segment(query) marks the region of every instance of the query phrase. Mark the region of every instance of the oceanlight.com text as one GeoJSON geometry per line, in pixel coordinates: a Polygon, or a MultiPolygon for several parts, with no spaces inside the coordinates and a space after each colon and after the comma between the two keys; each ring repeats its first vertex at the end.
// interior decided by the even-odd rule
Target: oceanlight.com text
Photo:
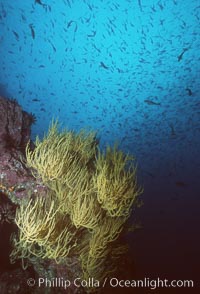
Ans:
{"type": "Polygon", "coordinates": [[[116,278],[112,278],[109,280],[109,284],[113,289],[113,287],[128,288],[148,288],[152,290],[154,290],[157,288],[182,288],[193,288],[194,286],[194,281],[192,280],[177,280],[159,279],[161,278],[153,279],[147,278],[145,277],[144,279],[134,280],[120,280],[116,278]]]}

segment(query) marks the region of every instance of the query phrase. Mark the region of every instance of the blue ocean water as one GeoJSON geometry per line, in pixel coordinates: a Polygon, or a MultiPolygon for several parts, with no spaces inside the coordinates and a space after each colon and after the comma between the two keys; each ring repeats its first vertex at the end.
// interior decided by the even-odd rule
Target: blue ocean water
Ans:
{"type": "Polygon", "coordinates": [[[32,139],[37,135],[42,136],[47,130],[52,118],[58,118],[62,126],[78,131],[82,128],[96,130],[100,139],[102,150],[108,144],[112,144],[117,141],[121,149],[135,156],[138,166],[138,181],[145,188],[142,197],[144,204],[133,216],[133,220],[140,221],[143,227],[129,239],[136,266],[141,274],[177,278],[197,277],[199,262],[199,231],[200,217],[199,213],[200,197],[199,181],[200,177],[200,48],[200,4],[198,0],[92,0],[59,0],[55,1],[39,0],[22,0],[14,1],[0,0],[0,94],[17,100],[24,109],[35,114],[37,121],[32,130],[32,139]]]}

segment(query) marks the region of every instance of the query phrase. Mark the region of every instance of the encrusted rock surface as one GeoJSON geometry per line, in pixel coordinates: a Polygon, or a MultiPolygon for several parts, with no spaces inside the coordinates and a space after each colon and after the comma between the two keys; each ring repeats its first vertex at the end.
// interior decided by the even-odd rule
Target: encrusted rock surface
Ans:
{"type": "Polygon", "coordinates": [[[34,115],[28,113],[22,110],[17,101],[4,98],[0,97],[0,166],[0,191],[7,194],[11,197],[14,195],[18,197],[22,197],[27,195],[27,191],[31,192],[43,190],[44,186],[40,183],[36,181],[31,172],[25,165],[25,149],[26,145],[30,139],[31,129],[31,125],[35,119],[34,115]]]}
{"type": "Polygon", "coordinates": [[[9,256],[12,249],[10,239],[12,233],[17,230],[17,228],[13,221],[16,208],[21,199],[36,192],[44,192],[47,188],[33,177],[31,171],[26,167],[25,160],[25,147],[30,139],[31,129],[31,125],[35,119],[33,115],[22,110],[17,101],[8,99],[0,96],[0,241],[0,293],[3,294],[12,293],[29,293],[27,283],[25,282],[28,276],[30,276],[30,270],[23,271],[21,267],[21,261],[11,266],[9,256]]]}
{"type": "Polygon", "coordinates": [[[23,150],[25,146],[30,138],[31,129],[30,128],[32,123],[34,119],[32,114],[28,114],[27,112],[23,111],[19,105],[16,100],[10,100],[0,96],[0,152],[8,148],[14,148],[18,149],[23,150]]]}

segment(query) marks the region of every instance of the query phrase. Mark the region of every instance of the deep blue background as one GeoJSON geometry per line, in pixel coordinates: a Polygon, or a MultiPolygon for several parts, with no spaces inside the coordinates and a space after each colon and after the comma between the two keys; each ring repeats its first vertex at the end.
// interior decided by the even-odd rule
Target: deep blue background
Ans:
{"type": "Polygon", "coordinates": [[[97,130],[103,148],[117,140],[121,149],[135,155],[138,165],[139,182],[144,188],[143,198],[144,206],[133,215],[133,220],[141,221],[143,228],[130,238],[131,250],[138,272],[147,276],[160,276],[174,278],[199,278],[199,232],[200,218],[199,214],[200,198],[200,155],[200,4],[198,0],[118,0],[114,1],[64,0],[50,1],[42,0],[43,6],[33,0],[22,0],[14,1],[0,0],[0,94],[17,99],[24,109],[35,114],[38,122],[33,126],[32,136],[34,140],[36,133],[42,137],[53,117],[58,118],[62,125],[77,131],[83,128],[97,130]]]}

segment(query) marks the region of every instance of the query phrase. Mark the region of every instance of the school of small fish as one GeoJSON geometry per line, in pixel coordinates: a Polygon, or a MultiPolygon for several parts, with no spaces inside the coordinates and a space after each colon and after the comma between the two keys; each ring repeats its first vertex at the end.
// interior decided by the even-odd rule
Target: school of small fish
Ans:
{"type": "MultiPolygon", "coordinates": [[[[158,158],[162,167],[170,160],[176,160],[176,165],[181,168],[186,149],[198,154],[200,131],[200,58],[199,54],[200,38],[200,5],[198,1],[156,0],[106,0],[64,0],[60,1],[34,0],[13,2],[0,0],[0,55],[1,62],[0,89],[6,89],[27,111],[35,113],[37,122],[33,130],[33,136],[45,132],[52,118],[58,117],[62,124],[70,129],[91,128],[97,131],[103,146],[118,141],[121,148],[128,152],[133,153],[146,170],[146,175],[153,176],[151,171],[156,169],[156,158],[158,158]],[[181,154],[176,154],[178,148],[181,154]]],[[[182,186],[181,181],[177,179],[176,185],[182,186]]]]}

